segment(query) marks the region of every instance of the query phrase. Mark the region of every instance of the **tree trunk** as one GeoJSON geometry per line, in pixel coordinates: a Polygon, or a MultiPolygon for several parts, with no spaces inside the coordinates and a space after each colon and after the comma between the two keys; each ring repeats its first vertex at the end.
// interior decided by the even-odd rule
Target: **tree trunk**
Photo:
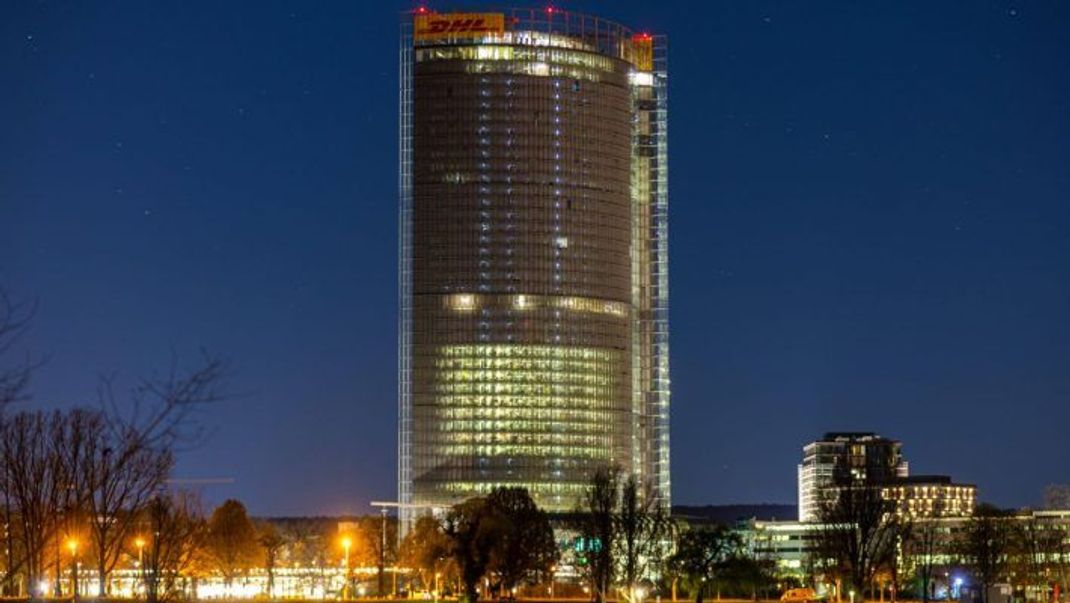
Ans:
{"type": "Polygon", "coordinates": [[[108,581],[108,576],[106,572],[106,561],[105,554],[102,547],[99,547],[97,568],[98,574],[98,598],[102,599],[106,598],[108,591],[107,587],[108,581]]]}
{"type": "Polygon", "coordinates": [[[5,532],[6,556],[7,563],[4,587],[3,592],[4,596],[10,597],[14,595],[12,586],[14,578],[14,572],[11,570],[14,563],[14,544],[13,529],[11,515],[11,505],[7,493],[4,493],[5,525],[7,528],[5,532]]]}
{"type": "Polygon", "coordinates": [[[477,603],[479,599],[478,590],[478,582],[466,582],[464,585],[464,594],[466,603],[477,603]]]}

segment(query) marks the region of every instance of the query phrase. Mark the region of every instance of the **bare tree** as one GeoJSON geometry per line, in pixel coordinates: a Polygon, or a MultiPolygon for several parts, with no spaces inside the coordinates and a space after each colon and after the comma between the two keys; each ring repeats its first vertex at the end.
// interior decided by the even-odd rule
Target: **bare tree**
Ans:
{"type": "Polygon", "coordinates": [[[58,543],[63,536],[87,529],[85,549],[90,549],[99,577],[99,596],[106,596],[110,575],[123,555],[123,544],[131,537],[139,511],[164,484],[172,467],[173,450],[179,445],[193,443],[200,433],[193,416],[204,404],[221,398],[220,384],[226,366],[219,360],[205,356],[204,364],[184,374],[173,365],[166,377],[141,381],[132,393],[129,405],[118,404],[108,380],[103,381],[100,390],[101,409],[74,409],[64,412],[0,415],[0,429],[5,436],[0,444],[0,484],[9,526],[17,524],[18,529],[8,530],[6,576],[9,586],[16,570],[23,569],[30,584],[37,584],[44,576],[46,542],[58,543]]]}
{"type": "Polygon", "coordinates": [[[635,601],[640,581],[648,576],[651,570],[665,556],[672,532],[672,524],[666,510],[650,489],[634,475],[629,475],[621,484],[619,509],[615,519],[616,527],[613,543],[623,585],[623,597],[629,601],[635,601]]]}
{"type": "Polygon", "coordinates": [[[326,589],[328,584],[328,568],[341,560],[340,549],[335,533],[338,523],[320,518],[293,518],[276,523],[288,544],[285,551],[287,561],[303,569],[300,580],[308,589],[326,589]]]}
{"type": "Polygon", "coordinates": [[[614,558],[613,544],[617,536],[617,524],[616,520],[620,488],[620,471],[615,467],[606,467],[597,470],[591,478],[591,484],[584,499],[583,505],[574,512],[576,533],[580,536],[576,548],[581,559],[581,566],[591,587],[591,600],[597,603],[601,603],[609,597],[616,570],[614,558]]]}
{"type": "Polygon", "coordinates": [[[80,539],[85,516],[84,502],[86,490],[80,466],[87,453],[99,439],[101,425],[96,414],[78,409],[67,412],[23,412],[0,418],[0,463],[3,467],[1,488],[5,494],[9,520],[7,533],[8,583],[13,582],[15,570],[26,569],[23,577],[33,584],[39,584],[49,564],[56,568],[57,586],[60,569],[59,552],[65,540],[80,539]]]}
{"type": "MultiPolygon", "coordinates": [[[[0,368],[0,431],[4,436],[0,448],[0,485],[6,529],[4,553],[4,593],[13,594],[17,575],[32,584],[40,583],[46,568],[45,548],[51,542],[58,549],[61,538],[88,530],[85,539],[99,574],[99,596],[107,595],[108,578],[122,556],[124,546],[144,505],[163,486],[172,468],[175,449],[202,442],[205,432],[195,416],[206,404],[222,398],[222,382],[227,370],[226,362],[205,354],[202,363],[190,371],[181,371],[174,356],[168,373],[139,381],[124,401],[116,400],[112,378],[102,378],[98,387],[99,409],[48,413],[25,412],[12,416],[4,410],[13,402],[25,399],[30,374],[39,363],[29,358],[9,369],[0,368]]],[[[0,289],[0,355],[9,352],[33,313],[32,307],[15,304],[0,289]]],[[[59,578],[58,555],[52,557],[59,578]]]]}
{"type": "Polygon", "coordinates": [[[175,448],[199,443],[205,432],[194,417],[204,406],[223,398],[222,384],[227,368],[221,359],[205,355],[199,365],[187,372],[180,371],[174,358],[166,375],[141,380],[130,392],[128,404],[121,404],[114,393],[114,378],[102,377],[98,386],[98,399],[100,407],[99,432],[79,464],[79,474],[84,481],[85,505],[96,556],[99,584],[98,596],[108,595],[109,577],[122,555],[123,545],[133,534],[138,511],[163,487],[173,467],[175,448]]]}
{"type": "Polygon", "coordinates": [[[5,467],[3,489],[7,498],[15,508],[14,521],[9,527],[16,535],[22,555],[19,565],[24,567],[27,583],[36,585],[45,579],[47,546],[57,539],[61,520],[60,514],[69,496],[69,478],[66,465],[55,447],[67,437],[64,414],[57,412],[38,412],[22,412],[6,419],[0,425],[0,459],[5,467]]]}
{"type": "MultiPolygon", "coordinates": [[[[17,519],[13,511],[15,502],[6,486],[9,482],[6,463],[0,463],[0,501],[3,505],[5,532],[3,556],[4,562],[0,594],[13,597],[22,593],[16,579],[25,566],[25,554],[17,540],[13,527],[17,519]]],[[[0,423],[5,422],[5,413],[10,404],[27,399],[27,389],[31,375],[38,362],[27,357],[8,366],[0,367],[0,423]]],[[[33,314],[33,307],[13,302],[4,291],[0,288],[0,358],[7,355],[23,332],[33,314]]]]}
{"type": "Polygon", "coordinates": [[[178,599],[183,593],[183,582],[205,545],[207,528],[199,499],[193,493],[180,491],[171,494],[161,493],[153,497],[146,505],[142,512],[143,519],[148,527],[151,537],[147,540],[140,569],[140,576],[144,587],[147,603],[153,603],[178,599]]]}
{"type": "Polygon", "coordinates": [[[896,545],[903,526],[897,520],[893,505],[883,497],[878,484],[864,482],[860,484],[845,484],[837,488],[837,495],[823,502],[819,511],[819,527],[815,532],[814,545],[824,571],[834,577],[840,586],[845,579],[851,586],[861,592],[871,585],[876,572],[890,563],[896,557],[896,545]]]}
{"type": "Polygon", "coordinates": [[[965,527],[956,543],[959,556],[971,573],[975,581],[981,588],[982,603],[987,603],[989,588],[1006,577],[1008,568],[1009,538],[1010,533],[1007,523],[1007,513],[989,505],[982,504],[975,509],[974,516],[968,520],[965,527]]]}
{"type": "Polygon", "coordinates": [[[914,572],[920,589],[923,603],[929,603],[931,596],[939,555],[948,543],[941,538],[940,529],[935,521],[925,520],[916,524],[904,540],[903,545],[903,553],[914,572]]]}
{"type": "Polygon", "coordinates": [[[1061,559],[1061,553],[1064,548],[1064,533],[1054,522],[1035,516],[1016,522],[1010,532],[1011,550],[1011,560],[1015,575],[1021,578],[1021,585],[1037,593],[1044,593],[1046,599],[1048,583],[1059,579],[1061,559]]]}

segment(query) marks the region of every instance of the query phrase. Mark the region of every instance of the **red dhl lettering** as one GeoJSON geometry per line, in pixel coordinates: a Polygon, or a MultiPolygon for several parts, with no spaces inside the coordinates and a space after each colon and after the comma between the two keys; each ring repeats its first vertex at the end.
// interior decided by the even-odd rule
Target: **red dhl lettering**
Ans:
{"type": "Polygon", "coordinates": [[[429,20],[427,27],[416,32],[421,35],[429,35],[453,33],[475,33],[496,31],[496,29],[488,26],[484,18],[475,18],[471,19],[437,19],[429,20]]]}
{"type": "Polygon", "coordinates": [[[416,13],[414,17],[414,33],[416,39],[432,39],[448,37],[474,37],[489,33],[499,33],[504,31],[504,15],[500,13],[462,13],[430,14],[416,13]]]}

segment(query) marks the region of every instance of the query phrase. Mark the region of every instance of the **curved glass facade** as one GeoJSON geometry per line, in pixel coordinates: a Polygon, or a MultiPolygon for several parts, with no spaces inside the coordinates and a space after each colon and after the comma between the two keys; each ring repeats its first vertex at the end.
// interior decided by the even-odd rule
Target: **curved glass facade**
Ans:
{"type": "Polygon", "coordinates": [[[593,18],[567,13],[523,10],[509,13],[419,14],[403,26],[401,124],[401,282],[399,498],[402,503],[419,506],[445,505],[504,485],[526,487],[544,509],[574,510],[595,468],[616,464],[647,479],[668,505],[667,277],[665,271],[664,71],[655,69],[655,40],[593,18]]]}

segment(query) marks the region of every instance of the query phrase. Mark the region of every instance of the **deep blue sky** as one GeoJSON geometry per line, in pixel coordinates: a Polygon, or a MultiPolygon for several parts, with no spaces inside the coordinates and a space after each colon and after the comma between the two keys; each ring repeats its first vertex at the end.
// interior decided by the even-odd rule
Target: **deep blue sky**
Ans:
{"type": "MultiPolygon", "coordinates": [[[[793,502],[800,445],[830,429],[873,430],[902,439],[914,473],[944,472],[979,485],[982,498],[1006,505],[1038,503],[1045,483],[1070,481],[1070,97],[1070,6],[1064,2],[635,2],[558,2],[670,36],[670,143],[674,497],[678,503],[793,502]]],[[[183,477],[234,477],[234,485],[207,488],[208,498],[241,497],[258,515],[367,511],[366,501],[395,496],[395,418],[397,21],[404,2],[27,2],[0,4],[0,281],[13,295],[40,303],[26,347],[51,356],[33,386],[37,406],[89,401],[98,371],[116,371],[128,378],[166,365],[172,348],[190,359],[201,345],[234,360],[232,390],[245,394],[210,411],[215,438],[180,462],[183,477]]]]}

